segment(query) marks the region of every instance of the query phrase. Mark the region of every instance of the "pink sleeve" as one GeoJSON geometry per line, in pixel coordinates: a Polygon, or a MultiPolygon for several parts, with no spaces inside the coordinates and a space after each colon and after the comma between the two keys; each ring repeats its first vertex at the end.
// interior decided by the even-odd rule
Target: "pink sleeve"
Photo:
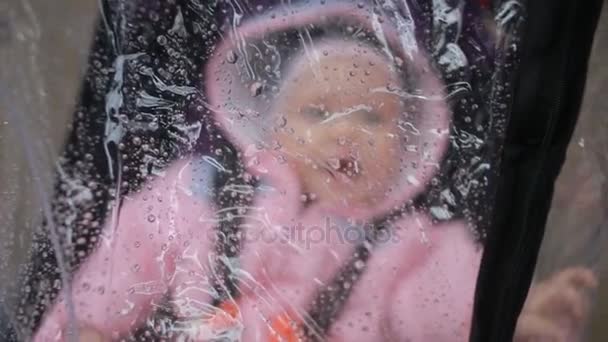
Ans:
{"type": "Polygon", "coordinates": [[[433,246],[425,251],[427,257],[402,281],[395,283],[393,296],[388,314],[392,331],[398,341],[468,341],[475,287],[481,254],[481,250],[477,247],[463,223],[447,223],[433,229],[433,246]]]}
{"type": "Polygon", "coordinates": [[[390,240],[377,247],[368,263],[364,274],[356,286],[339,320],[333,324],[329,340],[343,342],[366,341],[455,342],[467,340],[475,284],[479,262],[480,254],[462,223],[453,223],[433,226],[429,220],[421,216],[405,218],[399,222],[399,231],[392,235],[390,240]]]}
{"type": "MultiPolygon", "coordinates": [[[[194,180],[191,161],[182,161],[171,166],[162,177],[158,178],[140,192],[125,197],[115,221],[109,214],[98,247],[74,275],[71,299],[74,305],[76,319],[80,325],[93,328],[105,334],[110,338],[128,332],[150,314],[156,302],[168,291],[179,275],[176,269],[193,268],[189,265],[176,265],[176,253],[183,249],[183,242],[197,246],[198,254],[205,257],[209,250],[208,222],[212,214],[208,205],[191,194],[191,185],[194,180]]],[[[55,341],[66,339],[62,335],[69,318],[66,308],[65,294],[62,294],[45,317],[33,341],[55,341]]]]}

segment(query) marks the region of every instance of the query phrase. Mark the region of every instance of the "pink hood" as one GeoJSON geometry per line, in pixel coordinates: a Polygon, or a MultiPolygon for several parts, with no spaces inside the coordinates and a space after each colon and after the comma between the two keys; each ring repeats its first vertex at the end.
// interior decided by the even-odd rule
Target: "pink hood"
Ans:
{"type": "MultiPolygon", "coordinates": [[[[320,287],[330,282],[352,255],[361,238],[339,241],[331,238],[331,230],[318,228],[336,225],[343,233],[348,229],[355,236],[366,228],[352,228],[348,222],[370,221],[411,200],[423,191],[431,178],[437,174],[440,162],[448,144],[450,115],[440,79],[422,50],[417,49],[413,32],[397,32],[395,23],[378,19],[369,8],[346,2],[336,2],[317,8],[306,6],[266,13],[238,24],[216,49],[205,70],[205,87],[210,107],[224,132],[242,151],[246,167],[250,173],[261,176],[264,189],[256,199],[244,224],[250,237],[240,257],[244,296],[237,302],[242,314],[244,341],[269,341],[272,329],[269,321],[287,311],[297,321],[304,322],[306,312],[320,287]],[[272,82],[256,71],[255,60],[244,47],[264,42],[287,32],[294,27],[318,27],[329,26],[338,22],[367,30],[375,35],[378,51],[394,63],[408,63],[410,72],[417,78],[419,93],[406,95],[419,97],[421,117],[401,128],[401,132],[416,149],[403,155],[404,172],[395,181],[394,191],[376,206],[327,208],[314,204],[303,212],[299,180],[289,166],[280,162],[282,152],[274,150],[269,141],[275,124],[272,117],[273,97],[264,90],[271,88],[272,82]],[[293,235],[296,224],[301,226],[301,236],[293,235]],[[309,239],[316,233],[324,235],[316,239],[309,239]],[[414,161],[418,168],[409,167],[414,161]]],[[[458,222],[435,226],[425,214],[417,213],[405,216],[394,223],[390,241],[382,243],[367,262],[367,270],[358,282],[341,316],[328,333],[330,341],[467,341],[474,287],[480,254],[465,225],[458,222]]],[[[334,36],[313,38],[307,30],[301,30],[299,59],[311,58],[325,50],[344,51],[355,45],[355,39],[339,40],[334,36]]],[[[293,65],[278,65],[269,67],[288,74],[293,65]]]]}
{"type": "MultiPolygon", "coordinates": [[[[265,13],[234,26],[229,37],[225,37],[213,54],[205,70],[205,87],[211,109],[226,134],[244,153],[246,165],[251,173],[272,178],[276,176],[266,163],[270,158],[263,156],[269,154],[276,158],[281,158],[281,151],[274,150],[269,137],[277,125],[276,120],[271,114],[275,100],[269,90],[277,81],[279,90],[281,81],[266,75],[267,69],[258,71],[255,65],[260,63],[246,47],[258,45],[280,51],[282,47],[272,43],[287,41],[278,37],[287,36],[295,26],[300,28],[298,47],[288,47],[292,54],[301,55],[295,60],[313,59],[329,49],[338,52],[356,48],[358,38],[351,35],[344,39],[335,38],[339,33],[326,34],[313,38],[307,27],[331,27],[337,23],[342,27],[348,25],[372,33],[377,44],[374,49],[394,65],[406,64],[409,77],[416,78],[416,94],[404,93],[399,96],[419,99],[419,113],[425,113],[412,122],[404,121],[400,126],[401,140],[407,139],[408,146],[416,146],[403,154],[401,176],[395,180],[394,190],[375,206],[358,207],[353,205],[333,209],[345,217],[367,220],[383,214],[411,199],[422,192],[432,177],[437,174],[440,161],[448,146],[450,112],[446,103],[442,84],[423,51],[417,48],[413,32],[387,19],[378,18],[368,7],[348,2],[334,2],[320,6],[295,6],[265,13]],[[252,96],[252,87],[254,92],[261,92],[256,96],[252,96]],[[397,33],[396,26],[401,28],[401,34],[397,33]]],[[[275,76],[277,71],[282,75],[288,74],[295,63],[278,54],[274,64],[267,66],[275,76]]]]}

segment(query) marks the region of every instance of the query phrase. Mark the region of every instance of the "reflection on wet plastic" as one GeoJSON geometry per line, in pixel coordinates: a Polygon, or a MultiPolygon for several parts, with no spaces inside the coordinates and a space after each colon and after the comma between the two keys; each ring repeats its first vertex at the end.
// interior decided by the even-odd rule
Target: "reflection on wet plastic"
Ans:
{"type": "Polygon", "coordinates": [[[33,285],[16,309],[23,337],[34,331],[34,341],[66,340],[92,328],[108,339],[224,341],[285,341],[308,340],[380,341],[464,341],[468,338],[475,284],[491,202],[489,196],[497,161],[493,149],[502,139],[511,89],[508,84],[517,52],[520,4],[509,1],[495,9],[436,0],[423,6],[403,1],[359,2],[329,1],[273,4],[232,2],[145,5],[137,9],[109,2],[102,7],[100,26],[109,37],[98,38],[85,82],[84,101],[78,107],[71,139],[59,164],[56,202],[46,217],[47,225],[39,235],[35,251],[45,258],[33,262],[24,278],[33,285]],[[47,279],[60,278],[56,285],[48,286],[47,279]]]}

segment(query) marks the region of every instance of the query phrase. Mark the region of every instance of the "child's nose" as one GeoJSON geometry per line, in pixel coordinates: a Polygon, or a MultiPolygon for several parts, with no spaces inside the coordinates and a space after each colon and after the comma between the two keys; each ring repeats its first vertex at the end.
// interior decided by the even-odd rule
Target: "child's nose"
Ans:
{"type": "Polygon", "coordinates": [[[362,134],[359,129],[358,125],[348,120],[343,119],[341,120],[337,120],[331,128],[330,128],[332,140],[339,146],[347,146],[351,147],[359,143],[362,138],[362,134]]]}

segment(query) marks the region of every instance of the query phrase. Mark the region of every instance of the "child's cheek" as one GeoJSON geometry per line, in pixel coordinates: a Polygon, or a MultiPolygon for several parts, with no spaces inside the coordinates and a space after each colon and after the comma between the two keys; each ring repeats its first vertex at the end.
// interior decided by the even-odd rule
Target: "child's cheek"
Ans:
{"type": "Polygon", "coordinates": [[[400,144],[398,135],[394,132],[383,130],[376,133],[365,148],[366,148],[367,152],[366,154],[371,155],[375,161],[374,165],[381,168],[398,168],[400,161],[399,155],[400,153],[400,144]]]}

